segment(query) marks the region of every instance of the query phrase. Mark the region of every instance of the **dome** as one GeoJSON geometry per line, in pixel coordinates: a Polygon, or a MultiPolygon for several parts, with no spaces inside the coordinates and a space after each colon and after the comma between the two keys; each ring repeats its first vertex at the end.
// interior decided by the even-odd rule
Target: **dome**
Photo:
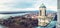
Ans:
{"type": "Polygon", "coordinates": [[[42,3],[40,7],[38,8],[46,8],[46,6],[42,3]]]}

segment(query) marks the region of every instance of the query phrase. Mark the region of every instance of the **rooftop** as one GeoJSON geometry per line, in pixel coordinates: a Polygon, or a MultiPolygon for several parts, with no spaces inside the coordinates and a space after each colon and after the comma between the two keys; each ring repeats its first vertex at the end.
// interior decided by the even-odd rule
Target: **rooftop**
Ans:
{"type": "Polygon", "coordinates": [[[38,8],[46,8],[46,6],[42,3],[40,7],[38,8]]]}

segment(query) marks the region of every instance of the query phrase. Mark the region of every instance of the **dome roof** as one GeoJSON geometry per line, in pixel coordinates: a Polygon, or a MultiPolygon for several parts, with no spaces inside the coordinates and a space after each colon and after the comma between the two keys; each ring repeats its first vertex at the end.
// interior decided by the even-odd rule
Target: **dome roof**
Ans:
{"type": "Polygon", "coordinates": [[[40,7],[38,8],[46,8],[46,6],[42,3],[40,7]]]}

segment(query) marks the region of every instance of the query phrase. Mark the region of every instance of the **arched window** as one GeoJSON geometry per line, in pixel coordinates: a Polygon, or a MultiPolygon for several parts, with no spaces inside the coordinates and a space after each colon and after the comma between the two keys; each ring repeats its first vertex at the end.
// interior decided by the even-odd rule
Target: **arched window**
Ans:
{"type": "Polygon", "coordinates": [[[40,9],[40,17],[42,13],[40,9]]]}
{"type": "Polygon", "coordinates": [[[45,17],[46,15],[46,9],[45,11],[45,17]]]}

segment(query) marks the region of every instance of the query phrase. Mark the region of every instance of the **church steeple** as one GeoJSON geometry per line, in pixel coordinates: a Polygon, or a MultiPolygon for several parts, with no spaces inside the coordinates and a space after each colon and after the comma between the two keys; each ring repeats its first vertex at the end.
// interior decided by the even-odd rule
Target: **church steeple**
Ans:
{"type": "Polygon", "coordinates": [[[38,8],[46,8],[46,6],[42,3],[40,7],[38,8]]]}

